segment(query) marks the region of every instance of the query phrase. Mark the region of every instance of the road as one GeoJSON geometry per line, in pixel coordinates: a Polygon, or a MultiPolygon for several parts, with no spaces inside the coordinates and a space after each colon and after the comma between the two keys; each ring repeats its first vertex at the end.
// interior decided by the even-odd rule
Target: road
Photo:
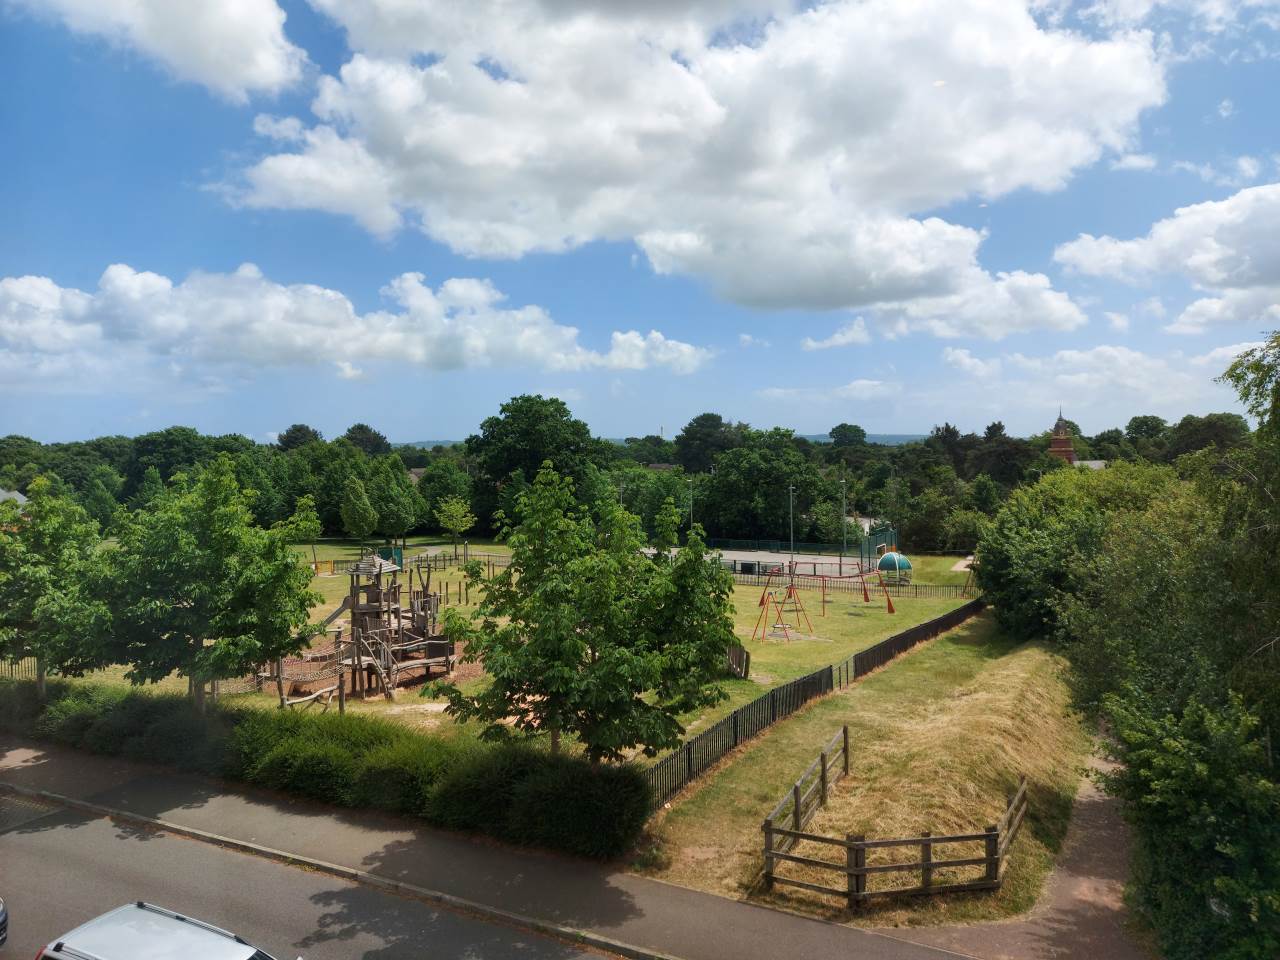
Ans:
{"type": "Polygon", "coordinates": [[[282,960],[409,960],[420,957],[435,960],[600,960],[603,954],[308,871],[171,835],[154,833],[24,799],[0,795],[0,893],[10,912],[10,938],[0,957],[28,960],[46,943],[92,917],[129,901],[144,899],[231,930],[282,960]]]}

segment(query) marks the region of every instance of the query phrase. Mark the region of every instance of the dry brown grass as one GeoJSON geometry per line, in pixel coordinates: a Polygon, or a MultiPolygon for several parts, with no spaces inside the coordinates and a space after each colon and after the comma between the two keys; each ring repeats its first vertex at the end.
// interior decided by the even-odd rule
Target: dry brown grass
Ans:
{"type": "MultiPolygon", "coordinates": [[[[1089,741],[1069,711],[1058,658],[1041,645],[1013,646],[997,634],[986,616],[916,650],[841,694],[821,700],[774,728],[676,804],[658,824],[645,871],[670,881],[730,896],[756,898],[785,908],[847,922],[889,925],[988,919],[1012,915],[1031,907],[1062,840],[1089,741]],[[882,900],[853,915],[840,900],[780,886],[770,895],[762,890],[762,819],[835,731],[846,722],[851,730],[852,773],[832,789],[828,806],[818,812],[806,831],[837,837],[853,834],[882,838],[976,832],[997,821],[1020,773],[1028,775],[1031,808],[1009,859],[1004,886],[999,892],[882,900]]],[[[844,880],[836,874],[788,864],[785,875],[839,888],[844,880]]],[[[918,847],[869,853],[868,863],[915,861],[918,847]]],[[[936,848],[937,859],[981,856],[981,844],[936,848]]],[[[815,844],[801,844],[795,852],[833,861],[844,851],[815,844]]],[[[973,878],[978,867],[934,874],[936,882],[973,878]]],[[[872,878],[868,889],[882,889],[892,882],[883,876],[872,878]]],[[[899,885],[918,883],[918,874],[903,877],[899,885]]]]}

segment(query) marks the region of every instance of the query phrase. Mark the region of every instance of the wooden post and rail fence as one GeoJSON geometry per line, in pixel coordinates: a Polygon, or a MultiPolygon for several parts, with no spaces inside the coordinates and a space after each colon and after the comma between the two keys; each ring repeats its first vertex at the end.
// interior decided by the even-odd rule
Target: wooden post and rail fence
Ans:
{"type": "Polygon", "coordinates": [[[1028,811],[1026,777],[1021,777],[1016,791],[1008,798],[1004,814],[997,823],[968,834],[934,835],[928,830],[909,838],[869,839],[864,835],[848,834],[842,838],[806,832],[805,828],[827,801],[832,785],[850,773],[850,734],[846,725],[825,747],[763,822],[763,884],[769,891],[779,884],[844,899],[852,909],[876,897],[936,894],[997,889],[1001,884],[1009,851],[1028,811]],[[884,863],[868,863],[868,851],[893,850],[906,847],[919,850],[918,859],[884,863]],[[791,863],[834,876],[828,885],[786,875],[779,870],[791,863]],[[918,884],[869,888],[869,878],[919,873],[918,884]],[[937,847],[981,844],[981,856],[937,857],[937,847]],[[836,861],[793,852],[799,843],[816,844],[835,852],[836,861]],[[975,876],[937,883],[936,872],[979,867],[975,876]]]}

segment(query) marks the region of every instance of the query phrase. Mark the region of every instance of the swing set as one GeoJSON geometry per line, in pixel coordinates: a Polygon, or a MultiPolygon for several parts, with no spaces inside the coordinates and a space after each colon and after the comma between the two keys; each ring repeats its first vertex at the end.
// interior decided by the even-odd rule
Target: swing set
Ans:
{"type": "MultiPolygon", "coordinates": [[[[801,619],[811,636],[813,628],[792,574],[784,589],[775,589],[773,585],[774,575],[787,576],[776,569],[770,571],[758,602],[759,612],[751,640],[779,639],[790,642],[793,633],[803,636],[800,631],[801,619]]],[[[863,570],[849,576],[837,577],[820,576],[821,604],[821,616],[826,617],[828,580],[857,581],[862,589],[864,603],[872,602],[867,580],[868,571],[863,570]]],[[[886,612],[893,615],[896,611],[886,584],[878,569],[874,571],[886,604],[886,612]]]]}

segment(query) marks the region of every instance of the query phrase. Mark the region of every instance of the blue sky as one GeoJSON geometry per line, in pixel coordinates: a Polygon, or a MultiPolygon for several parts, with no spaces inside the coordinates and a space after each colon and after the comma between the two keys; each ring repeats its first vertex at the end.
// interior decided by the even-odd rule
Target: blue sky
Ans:
{"type": "Polygon", "coordinates": [[[772,0],[586,3],[576,0],[477,0],[469,5],[340,0],[165,3],[161,0],[12,0],[0,4],[0,205],[0,430],[56,441],[182,424],[264,438],[298,420],[332,435],[363,419],[398,440],[463,437],[515,392],[556,393],[603,436],[673,433],[700,411],[812,433],[846,420],[876,432],[922,432],[944,419],[974,430],[997,418],[1021,434],[1045,429],[1061,406],[1089,432],[1150,412],[1169,417],[1237,407],[1214,379],[1235,352],[1280,326],[1280,156],[1273,91],[1280,88],[1280,0],[1102,0],[1079,4],[1049,0],[847,0],[797,6],[772,0]]]}

